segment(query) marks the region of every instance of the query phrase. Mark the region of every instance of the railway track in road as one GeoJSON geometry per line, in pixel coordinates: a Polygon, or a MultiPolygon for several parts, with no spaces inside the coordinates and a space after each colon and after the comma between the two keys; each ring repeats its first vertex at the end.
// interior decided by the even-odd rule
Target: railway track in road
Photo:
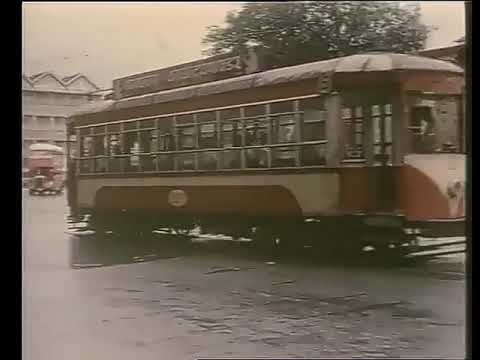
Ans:
{"type": "Polygon", "coordinates": [[[441,256],[453,255],[457,254],[461,254],[466,252],[466,238],[459,238],[456,240],[447,239],[449,240],[442,240],[434,238],[419,238],[419,244],[414,247],[411,252],[406,255],[407,258],[414,258],[418,259],[423,258],[435,258],[441,256]]]}

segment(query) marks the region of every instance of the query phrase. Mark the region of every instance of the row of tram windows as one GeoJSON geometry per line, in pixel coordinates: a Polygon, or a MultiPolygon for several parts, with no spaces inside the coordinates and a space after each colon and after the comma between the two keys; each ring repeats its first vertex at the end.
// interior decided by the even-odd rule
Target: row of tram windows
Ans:
{"type": "MultiPolygon", "coordinates": [[[[322,99],[318,98],[305,99],[232,108],[222,110],[131,121],[90,127],[79,128],[80,173],[104,173],[203,170],[326,166],[327,141],[326,136],[326,126],[327,114],[322,99]]],[[[373,128],[373,142],[375,154],[391,154],[391,110],[389,106],[376,106],[345,108],[341,114],[346,133],[344,159],[364,159],[363,109],[367,108],[372,112],[373,128]]]]}

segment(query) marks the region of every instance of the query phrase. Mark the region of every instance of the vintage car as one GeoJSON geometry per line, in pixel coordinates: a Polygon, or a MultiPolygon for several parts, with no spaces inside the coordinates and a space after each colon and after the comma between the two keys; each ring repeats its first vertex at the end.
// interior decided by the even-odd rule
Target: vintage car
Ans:
{"type": "Polygon", "coordinates": [[[51,195],[62,194],[64,187],[64,182],[60,173],[53,168],[47,167],[37,168],[37,173],[32,177],[30,181],[29,192],[32,195],[51,195]]]}
{"type": "Polygon", "coordinates": [[[30,195],[41,195],[61,194],[63,190],[65,182],[65,171],[62,170],[64,153],[62,148],[53,145],[40,143],[30,146],[30,153],[27,159],[27,172],[23,175],[27,180],[30,195]]]}
{"type": "Polygon", "coordinates": [[[29,183],[29,193],[32,195],[50,195],[61,194],[63,190],[65,181],[62,172],[54,166],[52,158],[46,158],[40,159],[38,158],[29,163],[36,166],[31,166],[31,171],[29,183]]]}

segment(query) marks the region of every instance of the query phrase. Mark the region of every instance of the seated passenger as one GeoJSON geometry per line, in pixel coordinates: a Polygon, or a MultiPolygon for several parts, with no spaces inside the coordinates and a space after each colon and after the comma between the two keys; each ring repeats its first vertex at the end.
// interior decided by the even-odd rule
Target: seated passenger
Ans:
{"type": "MultiPolygon", "coordinates": [[[[252,148],[246,150],[247,160],[247,167],[254,167],[252,168],[261,167],[266,167],[268,164],[268,153],[269,149],[263,148],[252,148]]],[[[259,131],[256,124],[255,129],[251,132],[249,132],[248,145],[252,146],[261,145],[266,145],[267,141],[267,134],[263,131],[259,131]]]]}

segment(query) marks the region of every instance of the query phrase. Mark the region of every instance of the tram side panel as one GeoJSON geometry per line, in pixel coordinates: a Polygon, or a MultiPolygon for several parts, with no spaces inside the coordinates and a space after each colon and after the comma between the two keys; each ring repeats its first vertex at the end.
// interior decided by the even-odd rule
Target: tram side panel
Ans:
{"type": "Polygon", "coordinates": [[[268,175],[264,174],[252,175],[179,176],[129,177],[122,178],[114,177],[105,178],[101,177],[79,178],[77,188],[77,207],[87,211],[116,212],[127,210],[164,215],[213,216],[230,215],[252,217],[290,217],[297,218],[336,214],[339,210],[339,175],[332,170],[325,173],[268,175]]]}
{"type": "Polygon", "coordinates": [[[403,210],[409,226],[425,230],[425,234],[438,237],[443,236],[465,236],[465,210],[466,202],[465,193],[466,171],[466,157],[462,154],[445,154],[418,154],[406,156],[401,171],[397,185],[397,197],[399,201],[399,207],[403,210]]]}

